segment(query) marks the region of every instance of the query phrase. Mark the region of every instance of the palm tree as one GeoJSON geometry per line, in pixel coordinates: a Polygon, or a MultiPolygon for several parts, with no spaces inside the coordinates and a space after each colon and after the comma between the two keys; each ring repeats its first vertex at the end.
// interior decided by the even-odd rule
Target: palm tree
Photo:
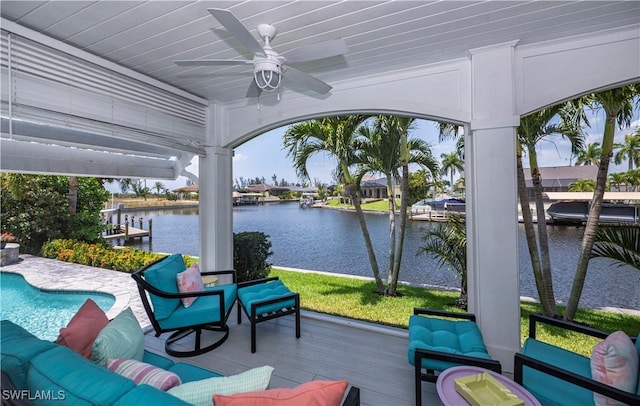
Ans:
{"type": "Polygon", "coordinates": [[[519,197],[525,233],[537,290],[544,314],[551,317],[556,315],[547,229],[545,220],[545,211],[542,193],[543,192],[542,181],[538,164],[536,146],[543,140],[553,134],[559,134],[570,141],[574,153],[582,147],[583,139],[580,126],[581,116],[578,112],[583,111],[572,104],[564,104],[551,107],[531,114],[522,118],[517,131],[517,174],[519,197]],[[525,149],[529,160],[537,217],[537,239],[530,210],[530,206],[524,176],[522,156],[525,149]],[[554,120],[560,116],[560,121],[556,124],[554,120]]]}
{"type": "Polygon", "coordinates": [[[593,192],[596,185],[594,179],[578,179],[577,181],[573,182],[568,185],[568,190],[571,192],[593,192]]]}
{"type": "Polygon", "coordinates": [[[442,153],[440,156],[442,160],[441,165],[441,170],[443,175],[450,174],[450,184],[453,189],[454,182],[453,178],[456,172],[461,173],[464,169],[464,162],[460,155],[457,151],[447,153],[442,153]]]}
{"type": "Polygon", "coordinates": [[[640,190],[640,169],[634,169],[624,173],[624,180],[627,187],[627,190],[632,191],[636,191],[640,190]]]}
{"type": "Polygon", "coordinates": [[[344,184],[344,191],[351,199],[356,211],[375,280],[378,294],[384,294],[385,288],[379,273],[379,268],[360,202],[360,188],[350,169],[355,160],[354,147],[358,127],[369,117],[364,115],[348,115],[350,116],[329,117],[303,122],[289,127],[284,135],[284,147],[288,152],[288,157],[292,158],[294,167],[299,177],[310,179],[306,164],[309,158],[318,153],[326,153],[336,159],[338,166],[336,171],[344,184]]]}
{"type": "Polygon", "coordinates": [[[618,149],[614,157],[614,161],[616,165],[621,164],[624,159],[628,159],[628,169],[633,171],[634,167],[640,166],[640,128],[639,126],[634,134],[626,135],[622,144],[615,143],[613,147],[618,149]]]}
{"type": "Polygon", "coordinates": [[[640,228],[631,226],[611,226],[599,228],[597,232],[590,258],[603,257],[613,259],[620,266],[628,265],[640,270],[640,228]]]}
{"type": "Polygon", "coordinates": [[[576,161],[575,166],[586,165],[599,165],[599,158],[601,154],[601,148],[599,142],[594,142],[587,145],[585,149],[581,149],[576,155],[576,161]]]}
{"type": "Polygon", "coordinates": [[[407,214],[408,201],[408,165],[412,163],[417,164],[433,173],[437,171],[437,163],[431,153],[429,144],[422,140],[414,138],[408,138],[408,134],[414,127],[415,119],[391,116],[377,116],[372,127],[366,126],[361,127],[359,132],[361,136],[357,145],[357,159],[358,167],[357,178],[361,179],[366,173],[381,173],[385,175],[389,208],[390,241],[389,262],[389,268],[386,294],[395,296],[402,256],[407,214]],[[394,180],[401,184],[400,228],[397,243],[396,238],[395,216],[396,208],[394,188],[394,180]]]}
{"type": "Polygon", "coordinates": [[[161,192],[166,188],[164,184],[162,182],[158,181],[155,181],[153,189],[155,189],[159,200],[161,192]]]}
{"type": "Polygon", "coordinates": [[[457,273],[461,278],[461,294],[456,304],[465,309],[467,306],[467,265],[466,248],[467,244],[466,233],[466,227],[464,219],[458,215],[453,214],[449,217],[449,221],[444,225],[440,225],[436,228],[428,229],[422,238],[425,244],[419,248],[419,253],[430,255],[436,259],[438,267],[448,267],[457,273]]]}
{"type": "Polygon", "coordinates": [[[623,87],[597,93],[586,98],[593,108],[599,106],[606,112],[605,124],[601,150],[601,155],[594,194],[585,227],[581,249],[571,292],[564,315],[564,320],[573,320],[575,316],[586,278],[588,264],[598,228],[598,222],[602,207],[602,203],[606,186],[607,175],[612,155],[616,123],[621,127],[630,125],[634,109],[640,108],[640,94],[636,85],[628,85],[623,87]]]}
{"type": "MultiPolygon", "coordinates": [[[[610,173],[608,179],[609,187],[609,191],[610,190],[614,188],[619,191],[621,187],[625,182],[625,174],[623,173],[610,173]]],[[[595,182],[594,184],[594,190],[595,188],[595,182]]],[[[626,189],[627,185],[625,185],[626,189]]]]}

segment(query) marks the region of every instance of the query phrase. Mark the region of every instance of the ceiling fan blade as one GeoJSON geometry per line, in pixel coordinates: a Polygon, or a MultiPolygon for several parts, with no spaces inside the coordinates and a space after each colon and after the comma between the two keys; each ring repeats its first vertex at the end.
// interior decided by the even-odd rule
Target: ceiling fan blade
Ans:
{"type": "Polygon", "coordinates": [[[314,77],[292,67],[286,66],[283,70],[282,75],[287,78],[302,84],[314,91],[321,94],[325,94],[329,92],[332,88],[331,86],[324,82],[314,77]]]}
{"type": "Polygon", "coordinates": [[[261,45],[243,24],[228,10],[211,8],[207,10],[235,37],[250,51],[254,54],[265,55],[261,45]]]}
{"type": "Polygon", "coordinates": [[[180,66],[211,66],[234,65],[242,65],[253,64],[253,60],[235,60],[213,59],[205,59],[201,60],[177,60],[173,62],[180,66]]]}
{"type": "Polygon", "coordinates": [[[348,47],[345,41],[341,39],[334,39],[336,40],[331,40],[308,45],[290,50],[282,53],[281,55],[285,57],[288,63],[295,63],[308,61],[342,55],[346,54],[348,51],[348,47]]]}
{"type": "Polygon", "coordinates": [[[252,98],[257,97],[261,94],[262,90],[258,87],[255,81],[256,80],[252,80],[250,85],[247,91],[246,96],[248,98],[252,98]]]}

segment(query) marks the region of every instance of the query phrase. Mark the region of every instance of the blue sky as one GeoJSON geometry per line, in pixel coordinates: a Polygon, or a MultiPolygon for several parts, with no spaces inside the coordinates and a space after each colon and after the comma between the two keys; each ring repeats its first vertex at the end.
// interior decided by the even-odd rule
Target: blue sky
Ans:
{"type": "MultiPolygon", "coordinates": [[[[256,177],[264,177],[267,183],[272,183],[272,176],[276,174],[278,181],[284,179],[291,183],[297,182],[297,177],[291,163],[282,145],[283,135],[287,127],[281,127],[258,136],[235,149],[235,155],[233,159],[233,179],[241,178],[252,179],[256,177]]],[[[539,143],[538,154],[540,166],[566,166],[570,164],[570,147],[568,142],[559,136],[550,136],[549,140],[539,143]]],[[[439,143],[437,128],[433,122],[420,119],[412,136],[422,138],[431,144],[433,155],[438,158],[443,153],[448,153],[454,150],[454,142],[450,141],[439,143]]],[[[307,167],[312,180],[318,178],[323,182],[329,184],[333,183],[331,173],[336,168],[333,159],[321,153],[309,161],[307,167]]],[[[604,113],[600,111],[590,112],[590,119],[591,128],[586,129],[587,136],[586,143],[600,142],[603,131],[604,113]]],[[[630,127],[616,132],[616,142],[622,142],[625,135],[633,133],[640,124],[637,114],[630,127]]],[[[186,185],[186,178],[180,177],[174,181],[162,181],[168,189],[174,189],[186,185]]],[[[611,165],[609,173],[627,171],[627,163],[623,161],[622,165],[611,165]]],[[[187,170],[198,175],[198,159],[197,156],[187,170]]],[[[153,184],[156,180],[148,180],[147,184],[153,184]]]]}

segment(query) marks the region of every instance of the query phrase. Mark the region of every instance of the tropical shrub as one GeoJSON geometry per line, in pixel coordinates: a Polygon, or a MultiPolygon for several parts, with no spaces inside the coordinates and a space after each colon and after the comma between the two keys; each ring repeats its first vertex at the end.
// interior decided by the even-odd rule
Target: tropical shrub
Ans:
{"type": "MultiPolygon", "coordinates": [[[[146,251],[133,248],[116,248],[106,243],[88,243],[67,239],[58,239],[47,241],[42,248],[43,256],[63,261],[124,272],[131,273],[156,260],[164,256],[164,254],[153,253],[146,251]]],[[[194,258],[184,255],[185,263],[188,267],[194,262],[194,258]]]]}
{"type": "Polygon", "coordinates": [[[2,190],[1,213],[1,231],[13,234],[21,247],[22,252],[38,254],[44,242],[51,239],[66,238],[80,239],[91,242],[100,241],[102,225],[98,214],[109,195],[96,178],[78,178],[78,195],[75,215],[71,213],[68,197],[69,193],[69,178],[64,176],[29,175],[3,173],[0,178],[0,185],[2,190]]]}
{"type": "Polygon", "coordinates": [[[267,262],[268,257],[274,253],[270,250],[272,245],[267,234],[260,232],[242,232],[233,234],[234,244],[234,268],[236,271],[238,282],[258,279],[267,277],[271,270],[271,264],[267,262]]]}

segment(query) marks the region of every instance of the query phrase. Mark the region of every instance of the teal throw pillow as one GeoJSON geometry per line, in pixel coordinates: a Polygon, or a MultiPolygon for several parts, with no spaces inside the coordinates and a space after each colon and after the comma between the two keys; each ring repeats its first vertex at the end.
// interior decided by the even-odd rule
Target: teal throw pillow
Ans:
{"type": "Polygon", "coordinates": [[[95,363],[107,367],[107,359],[116,359],[121,358],[132,359],[142,361],[144,354],[144,336],[141,328],[131,309],[132,308],[128,308],[111,320],[105,328],[100,331],[92,347],[92,359],[95,363]]]}
{"type": "Polygon", "coordinates": [[[231,395],[235,393],[264,390],[268,387],[274,367],[269,366],[264,366],[255,368],[236,375],[221,377],[215,377],[181,384],[168,390],[167,392],[188,403],[199,406],[212,406],[213,394],[227,395],[231,395]]]}

